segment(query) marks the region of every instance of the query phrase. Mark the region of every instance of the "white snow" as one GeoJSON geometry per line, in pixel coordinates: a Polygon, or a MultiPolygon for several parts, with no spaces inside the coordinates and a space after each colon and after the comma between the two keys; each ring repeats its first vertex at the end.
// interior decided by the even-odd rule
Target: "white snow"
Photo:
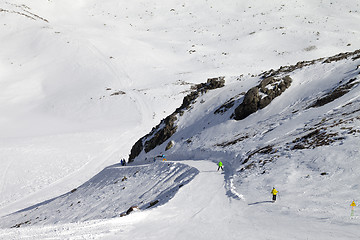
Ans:
{"type": "Polygon", "coordinates": [[[360,49],[360,3],[356,0],[299,0],[295,1],[235,0],[220,1],[212,0],[107,1],[31,0],[0,0],[0,214],[0,239],[280,239],[358,239],[360,235],[358,211],[350,218],[350,202],[359,202],[359,117],[359,84],[342,97],[322,107],[305,109],[311,102],[339,84],[355,78],[359,81],[359,61],[345,60],[328,64],[319,63],[291,73],[292,86],[268,106],[242,121],[229,120],[234,107],[223,115],[212,114],[220,105],[239,94],[258,84],[260,72],[306,60],[311,60],[360,49]],[[176,146],[164,153],[166,142],[146,155],[141,154],[131,166],[119,167],[120,158],[127,158],[133,144],[178,107],[192,85],[216,76],[225,76],[226,86],[203,95],[178,121],[178,131],[172,138],[176,146]],[[289,143],[307,134],[306,130],[322,122],[329,132],[338,133],[341,140],[319,148],[289,151],[289,143]],[[248,153],[272,144],[278,152],[271,160],[257,153],[247,164],[243,163],[248,153]],[[280,190],[277,203],[269,203],[272,186],[280,190]],[[139,205],[140,210],[124,217],[118,217],[132,205],[139,205]],[[169,162],[152,162],[152,156],[165,153],[169,162]],[[225,173],[216,172],[219,159],[225,163],[225,173]],[[223,148],[218,145],[241,138],[245,139],[223,148]],[[147,210],[147,204],[158,199],[160,203],[147,210]],[[242,169],[254,161],[255,168],[242,169]],[[20,224],[21,228],[8,228],[20,224]]]}

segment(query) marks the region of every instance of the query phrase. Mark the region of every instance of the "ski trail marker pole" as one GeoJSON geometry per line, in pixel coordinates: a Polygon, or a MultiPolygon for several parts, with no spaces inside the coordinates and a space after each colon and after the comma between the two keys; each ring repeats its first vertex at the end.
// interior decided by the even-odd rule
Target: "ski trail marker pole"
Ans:
{"type": "Polygon", "coordinates": [[[354,201],[349,205],[352,207],[351,214],[351,216],[354,216],[354,209],[356,205],[354,201]]]}

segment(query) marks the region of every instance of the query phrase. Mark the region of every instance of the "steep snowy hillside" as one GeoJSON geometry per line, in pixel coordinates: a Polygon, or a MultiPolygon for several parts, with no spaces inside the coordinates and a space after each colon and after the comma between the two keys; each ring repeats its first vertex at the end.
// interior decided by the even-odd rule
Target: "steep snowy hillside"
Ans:
{"type": "Polygon", "coordinates": [[[146,162],[157,154],[165,154],[167,159],[175,160],[190,159],[208,159],[214,162],[222,161],[225,166],[225,178],[227,195],[237,200],[244,201],[255,210],[263,213],[265,211],[262,205],[267,204],[270,190],[274,187],[280,189],[281,205],[270,210],[282,215],[289,215],[296,218],[304,217],[316,225],[322,221],[332,226],[351,224],[359,224],[358,219],[349,218],[351,201],[359,201],[359,184],[360,178],[358,174],[360,167],[358,146],[360,133],[360,50],[350,53],[339,54],[333,57],[304,62],[263,73],[258,76],[244,78],[240,77],[235,81],[222,88],[210,91],[193,100],[187,110],[172,116],[177,120],[172,123],[176,132],[153,150],[145,150],[149,143],[168,126],[160,125],[150,134],[140,140],[146,148],[133,161],[146,162]],[[251,105],[256,100],[261,107],[261,99],[266,99],[275,91],[280,91],[281,81],[284,77],[291,80],[291,85],[269,103],[241,120],[235,120],[236,110],[249,98],[253,100],[245,106],[251,105]],[[249,97],[255,86],[259,89],[254,96],[249,97]]]}
{"type": "Polygon", "coordinates": [[[360,77],[360,51],[355,51],[317,60],[300,62],[295,65],[284,66],[279,69],[262,73],[257,76],[245,77],[241,76],[230,78],[230,83],[223,87],[206,92],[199,88],[197,97],[188,102],[188,97],[183,100],[190,103],[181,111],[175,111],[174,120],[169,125],[176,130],[163,141],[159,142],[159,146],[147,147],[156,136],[161,134],[164,129],[169,127],[163,123],[153,129],[153,133],[142,139],[143,149],[133,161],[140,161],[159,154],[165,154],[171,159],[197,159],[200,152],[200,158],[207,157],[216,159],[220,157],[224,159],[229,158],[237,160],[238,164],[233,166],[237,168],[239,164],[251,164],[251,158],[260,153],[274,153],[280,150],[285,151],[309,149],[340,142],[346,139],[347,135],[357,134],[356,126],[358,93],[360,77]],[[236,120],[239,111],[245,117],[236,120]],[[285,79],[289,79],[286,87],[282,86],[285,79]],[[170,142],[174,145],[171,149],[166,150],[170,142]],[[341,121],[337,125],[332,121],[341,121]],[[240,108],[245,104],[247,108],[240,108]],[[351,126],[340,126],[348,124],[351,126]],[[252,109],[253,104],[256,108],[252,109]]]}

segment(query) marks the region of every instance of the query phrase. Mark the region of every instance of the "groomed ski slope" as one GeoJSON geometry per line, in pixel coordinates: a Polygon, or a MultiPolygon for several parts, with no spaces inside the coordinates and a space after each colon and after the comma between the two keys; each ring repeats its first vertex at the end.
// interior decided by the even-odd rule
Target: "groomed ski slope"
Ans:
{"type": "Polygon", "coordinates": [[[218,166],[211,161],[201,160],[199,161],[185,161],[181,162],[199,170],[199,172],[191,182],[180,189],[173,199],[166,204],[151,210],[137,211],[125,217],[102,220],[97,220],[74,223],[27,227],[18,229],[0,230],[1,239],[115,239],[132,239],[136,240],[145,239],[247,239],[316,239],[320,240],[339,239],[358,239],[360,232],[358,225],[350,223],[342,225],[332,223],[316,218],[305,218],[282,211],[290,207],[289,202],[282,201],[281,196],[275,204],[270,201],[271,193],[255,202],[245,199],[235,200],[226,195],[226,191],[224,187],[224,174],[216,171],[218,166]]]}

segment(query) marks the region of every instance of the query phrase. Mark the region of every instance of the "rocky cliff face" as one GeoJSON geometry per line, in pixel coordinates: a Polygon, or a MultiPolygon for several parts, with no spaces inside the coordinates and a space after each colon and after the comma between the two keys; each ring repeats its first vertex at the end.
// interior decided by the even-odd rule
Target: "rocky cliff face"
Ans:
{"type": "MultiPolygon", "coordinates": [[[[288,66],[283,66],[276,70],[272,69],[261,74],[263,79],[258,86],[251,88],[245,95],[243,102],[236,108],[232,117],[236,120],[241,120],[260,109],[266,107],[275,98],[281,95],[286,89],[290,87],[292,80],[287,74],[299,69],[319,63],[331,63],[346,59],[356,60],[360,58],[360,50],[352,52],[341,53],[328,58],[322,58],[310,61],[306,61],[298,62],[297,64],[288,66]],[[285,77],[280,77],[285,75],[285,77]]],[[[327,94],[327,96],[317,101],[312,107],[319,105],[326,102],[329,102],[343,95],[354,85],[350,82],[346,87],[342,87],[331,93],[327,94]]]]}
{"type": "Polygon", "coordinates": [[[161,121],[160,124],[153,128],[151,132],[140,139],[135,143],[131,150],[129,157],[129,162],[131,162],[144,150],[146,153],[165,142],[167,140],[176,132],[177,128],[175,122],[178,118],[179,114],[181,116],[186,109],[190,108],[191,104],[202,94],[204,94],[208,91],[214,89],[223,87],[225,85],[225,81],[224,77],[214,78],[208,79],[206,83],[202,83],[195,86],[193,91],[185,97],[184,97],[182,105],[178,108],[172,114],[161,121]]]}
{"type": "MultiPolygon", "coordinates": [[[[360,59],[360,50],[352,52],[343,53],[327,58],[322,58],[310,61],[304,61],[296,63],[295,65],[283,66],[276,70],[271,69],[259,75],[260,81],[257,86],[252,87],[246,92],[238,93],[233,97],[222,104],[214,111],[214,115],[223,114],[231,109],[235,109],[230,118],[240,120],[244,119],[257,111],[266,107],[277,97],[278,97],[290,87],[293,81],[291,77],[294,71],[306,68],[316,64],[328,64],[344,60],[354,61],[360,59]]],[[[177,130],[176,122],[185,110],[189,109],[194,102],[200,95],[205,93],[211,89],[219,88],[224,86],[224,78],[216,78],[207,80],[207,83],[196,85],[191,93],[184,97],[182,105],[172,114],[166,118],[148,134],[137,141],[131,150],[129,161],[133,161],[143,150],[146,153],[167,141],[172,137],[177,130]]],[[[359,84],[356,77],[349,79],[339,79],[339,83],[335,87],[330,89],[321,96],[308,103],[307,107],[312,108],[322,106],[344,95],[359,84]]],[[[251,135],[245,134],[226,142],[216,144],[216,146],[225,147],[232,145],[251,137],[251,135]]],[[[301,147],[297,141],[294,148],[301,147]]],[[[190,139],[192,136],[186,136],[190,139]]],[[[321,136],[319,134],[313,136],[321,136]]]]}
{"type": "Polygon", "coordinates": [[[273,99],[281,95],[291,84],[292,80],[289,76],[285,76],[285,77],[278,79],[274,77],[270,77],[266,78],[257,86],[252,88],[245,94],[243,102],[236,108],[234,113],[232,117],[237,120],[241,120],[244,119],[251,114],[255,112],[259,109],[266,107],[273,99]],[[263,97],[259,94],[262,93],[263,97]]]}

